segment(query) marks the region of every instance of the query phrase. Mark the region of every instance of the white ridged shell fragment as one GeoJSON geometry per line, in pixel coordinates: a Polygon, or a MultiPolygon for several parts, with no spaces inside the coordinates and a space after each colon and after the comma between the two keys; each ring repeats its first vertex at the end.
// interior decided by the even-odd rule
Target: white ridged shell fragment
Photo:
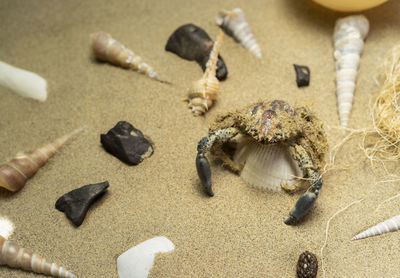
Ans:
{"type": "Polygon", "coordinates": [[[5,87],[22,96],[32,98],[39,101],[44,102],[47,98],[47,84],[46,80],[37,74],[26,70],[21,69],[0,61],[0,85],[5,87]]]}
{"type": "Polygon", "coordinates": [[[240,164],[245,163],[240,175],[245,182],[257,188],[268,190],[279,191],[283,188],[294,188],[296,183],[300,183],[298,177],[303,177],[303,174],[297,163],[291,156],[287,147],[282,144],[261,144],[252,140],[247,140],[239,146],[235,153],[234,162],[240,164]]]}
{"type": "Polygon", "coordinates": [[[369,30],[369,23],[366,17],[362,15],[356,15],[338,19],[335,26],[333,39],[334,43],[334,52],[336,75],[336,86],[339,117],[341,126],[346,128],[348,122],[352,107],[356,81],[360,58],[363,48],[364,42],[369,30]]]}
{"type": "Polygon", "coordinates": [[[224,10],[220,11],[216,18],[216,24],[222,28],[225,32],[233,37],[237,41],[246,49],[253,53],[257,58],[262,58],[261,50],[250,27],[250,26],[246,20],[244,12],[240,8],[236,8],[231,11],[224,10]]]}
{"type": "Polygon", "coordinates": [[[399,230],[400,226],[400,215],[398,215],[394,217],[384,221],[368,229],[363,232],[358,234],[351,239],[353,240],[357,240],[382,234],[392,232],[399,230]]]}
{"type": "Polygon", "coordinates": [[[147,278],[153,265],[154,260],[156,253],[164,253],[173,251],[175,247],[173,243],[165,237],[161,236],[147,240],[128,250],[119,256],[117,260],[117,266],[118,274],[119,278],[147,278]]]}

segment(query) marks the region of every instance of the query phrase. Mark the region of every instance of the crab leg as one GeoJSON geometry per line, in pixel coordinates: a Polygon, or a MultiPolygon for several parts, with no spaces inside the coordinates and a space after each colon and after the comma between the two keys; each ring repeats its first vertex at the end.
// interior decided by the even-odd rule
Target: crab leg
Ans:
{"type": "Polygon", "coordinates": [[[299,145],[295,145],[290,147],[290,151],[293,157],[298,163],[300,168],[305,170],[309,180],[311,186],[310,189],[299,198],[291,212],[289,217],[283,222],[288,225],[293,225],[297,223],[299,219],[305,215],[309,210],[312,206],[317,198],[320,190],[322,186],[322,179],[320,174],[316,170],[313,165],[311,158],[303,147],[299,145]]]}
{"type": "Polygon", "coordinates": [[[211,148],[214,144],[216,142],[222,143],[226,142],[232,138],[237,135],[238,131],[236,128],[225,128],[227,129],[222,129],[214,131],[207,137],[203,137],[199,142],[197,147],[196,166],[198,174],[202,184],[205,188],[207,193],[210,197],[215,196],[212,189],[211,172],[210,166],[208,160],[205,155],[209,152],[211,148]]]}

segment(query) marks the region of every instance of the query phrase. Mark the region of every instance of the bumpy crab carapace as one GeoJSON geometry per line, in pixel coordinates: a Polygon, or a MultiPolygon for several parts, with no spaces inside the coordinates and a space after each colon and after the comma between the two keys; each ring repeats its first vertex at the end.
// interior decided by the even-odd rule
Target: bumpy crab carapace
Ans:
{"type": "Polygon", "coordinates": [[[210,165],[205,155],[210,151],[213,155],[222,160],[223,164],[235,172],[241,172],[241,176],[245,181],[258,187],[278,190],[282,188],[286,190],[296,189],[301,183],[295,176],[309,182],[310,188],[300,197],[290,215],[284,222],[289,225],[294,225],[306,214],[314,203],[322,186],[321,170],[324,156],[328,149],[326,135],[319,120],[306,107],[293,108],[284,101],[275,100],[273,101],[261,101],[242,109],[219,116],[210,129],[209,136],[201,139],[198,144],[198,153],[196,159],[196,166],[199,177],[209,196],[213,196],[210,165]]]}

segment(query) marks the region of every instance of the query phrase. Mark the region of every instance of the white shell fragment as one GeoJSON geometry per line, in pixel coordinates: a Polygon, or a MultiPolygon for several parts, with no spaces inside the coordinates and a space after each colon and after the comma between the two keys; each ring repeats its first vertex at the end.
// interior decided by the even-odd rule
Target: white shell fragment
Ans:
{"type": "Polygon", "coordinates": [[[397,216],[382,222],[372,227],[357,235],[352,238],[352,240],[364,239],[365,238],[383,234],[386,233],[393,232],[399,230],[400,226],[400,215],[397,215],[397,216]]]}
{"type": "Polygon", "coordinates": [[[14,226],[12,222],[8,219],[4,217],[0,216],[0,236],[4,237],[6,240],[12,234],[14,230],[14,226]]]}
{"type": "Polygon", "coordinates": [[[154,258],[157,253],[164,253],[173,251],[175,246],[170,240],[165,237],[161,236],[162,237],[156,237],[143,242],[136,246],[128,250],[119,256],[117,260],[117,266],[118,274],[119,278],[146,278],[148,275],[153,265],[154,258]]]}
{"type": "Polygon", "coordinates": [[[245,165],[241,172],[240,176],[245,182],[257,188],[276,191],[280,191],[282,187],[287,188],[294,187],[294,184],[299,182],[298,177],[303,177],[303,174],[297,163],[291,156],[288,150],[288,148],[281,144],[264,145],[254,141],[250,141],[241,145],[235,153],[234,159],[236,163],[241,164],[245,161],[245,165]]]}
{"type": "Polygon", "coordinates": [[[43,102],[47,99],[47,83],[45,79],[35,73],[15,67],[4,62],[0,61],[0,85],[5,87],[24,97],[32,98],[37,100],[43,102]]]}
{"type": "Polygon", "coordinates": [[[237,41],[242,44],[243,47],[253,53],[256,57],[260,58],[262,57],[261,50],[254,36],[250,27],[245,18],[244,12],[240,8],[236,8],[231,11],[221,10],[216,18],[216,24],[222,28],[225,32],[233,37],[237,41]]]}
{"type": "Polygon", "coordinates": [[[360,59],[363,48],[364,42],[369,30],[369,23],[366,17],[362,15],[356,15],[343,18],[337,20],[334,31],[334,56],[335,60],[337,95],[340,123],[342,127],[347,127],[348,122],[352,106],[356,80],[360,59]]]}

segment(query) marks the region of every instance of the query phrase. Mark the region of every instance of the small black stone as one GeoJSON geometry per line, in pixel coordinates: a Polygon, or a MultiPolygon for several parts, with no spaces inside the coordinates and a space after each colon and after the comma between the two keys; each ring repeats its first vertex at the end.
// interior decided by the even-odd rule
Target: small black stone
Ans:
{"type": "Polygon", "coordinates": [[[299,88],[304,86],[308,86],[310,81],[310,70],[307,66],[303,66],[294,64],[294,66],[296,74],[296,79],[297,85],[299,88]]]}
{"type": "Polygon", "coordinates": [[[105,193],[109,185],[108,181],[96,184],[92,184],[86,185],[71,191],[65,194],[58,199],[55,205],[56,209],[66,214],[67,218],[73,222],[75,226],[79,227],[82,223],[90,206],[100,197],[105,193]]]}
{"type": "Polygon", "coordinates": [[[144,137],[143,133],[139,130],[135,128],[128,122],[124,121],[120,121],[111,129],[105,134],[101,134],[101,143],[107,152],[108,152],[129,165],[136,165],[142,162],[146,158],[150,157],[153,153],[154,149],[150,141],[144,137]]]}
{"type": "MultiPolygon", "coordinates": [[[[173,34],[169,37],[168,41],[165,47],[165,50],[173,53],[184,59],[191,61],[196,61],[202,68],[204,72],[208,59],[214,43],[206,32],[201,28],[192,24],[185,24],[176,29],[173,34]]],[[[227,78],[228,71],[223,59],[219,54],[218,56],[216,76],[220,81],[227,78]]]]}

